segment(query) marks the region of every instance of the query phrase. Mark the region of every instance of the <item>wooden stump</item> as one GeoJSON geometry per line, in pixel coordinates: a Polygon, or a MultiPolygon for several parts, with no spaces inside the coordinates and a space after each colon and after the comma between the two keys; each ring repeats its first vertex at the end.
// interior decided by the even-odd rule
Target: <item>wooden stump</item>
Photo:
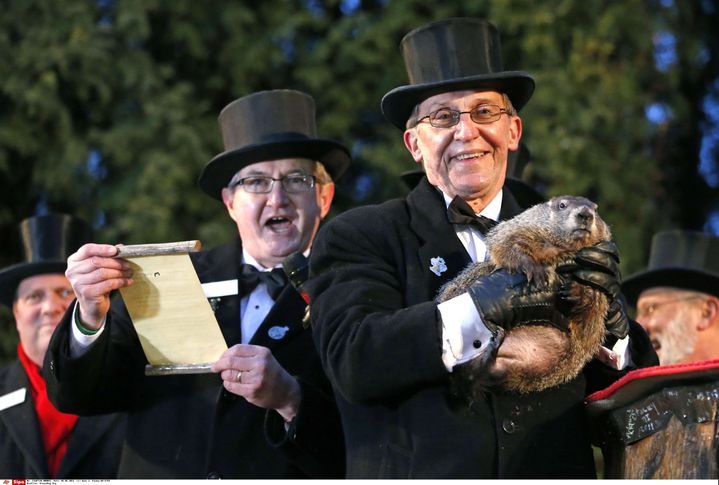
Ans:
{"type": "Polygon", "coordinates": [[[588,410],[594,442],[602,449],[604,460],[604,478],[613,479],[717,479],[719,454],[719,376],[713,372],[699,372],[682,367],[677,374],[652,375],[650,370],[647,379],[633,379],[597,399],[588,398],[588,410]]]}
{"type": "Polygon", "coordinates": [[[692,424],[685,426],[676,418],[672,416],[666,429],[625,447],[610,446],[603,449],[605,460],[605,478],[642,479],[692,479],[717,478],[717,422],[713,422],[692,424]]]}

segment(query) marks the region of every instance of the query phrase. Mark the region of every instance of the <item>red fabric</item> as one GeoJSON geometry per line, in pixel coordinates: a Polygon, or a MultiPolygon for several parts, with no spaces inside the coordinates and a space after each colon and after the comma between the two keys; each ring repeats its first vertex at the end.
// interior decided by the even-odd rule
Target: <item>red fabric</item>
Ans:
{"type": "Polygon", "coordinates": [[[28,376],[31,386],[31,392],[37,417],[39,422],[46,456],[50,473],[50,478],[56,477],[63,459],[67,451],[70,436],[79,416],[59,412],[50,401],[47,394],[45,381],[40,373],[40,368],[28,358],[20,344],[18,348],[18,356],[28,376]]]}
{"type": "Polygon", "coordinates": [[[628,373],[608,387],[592,394],[586,398],[587,403],[608,398],[620,388],[633,381],[649,377],[668,376],[708,371],[719,368],[719,359],[714,359],[683,364],[679,364],[649,367],[635,370],[628,373]]]}

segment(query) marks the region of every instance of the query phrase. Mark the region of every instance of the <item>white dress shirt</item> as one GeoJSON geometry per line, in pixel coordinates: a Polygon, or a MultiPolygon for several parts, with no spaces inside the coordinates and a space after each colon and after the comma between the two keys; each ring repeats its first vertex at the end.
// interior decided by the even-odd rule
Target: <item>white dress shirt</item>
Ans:
{"type": "MultiPolygon", "coordinates": [[[[242,297],[240,306],[241,338],[241,343],[249,343],[253,336],[272,308],[274,301],[268,292],[266,284],[260,283],[252,292],[242,297]]],[[[271,268],[264,268],[251,256],[243,249],[243,262],[253,266],[260,272],[273,270],[271,268]]]]}

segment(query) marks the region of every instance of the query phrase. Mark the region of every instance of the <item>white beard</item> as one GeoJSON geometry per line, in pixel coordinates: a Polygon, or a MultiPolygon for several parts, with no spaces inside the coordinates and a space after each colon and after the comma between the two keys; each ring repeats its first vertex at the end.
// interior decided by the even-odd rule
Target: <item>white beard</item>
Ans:
{"type": "Polygon", "coordinates": [[[685,305],[680,305],[672,319],[667,322],[661,334],[654,336],[661,345],[657,352],[661,365],[666,365],[675,364],[683,362],[685,358],[693,352],[698,338],[697,333],[690,327],[689,323],[692,322],[691,309],[685,305]]]}

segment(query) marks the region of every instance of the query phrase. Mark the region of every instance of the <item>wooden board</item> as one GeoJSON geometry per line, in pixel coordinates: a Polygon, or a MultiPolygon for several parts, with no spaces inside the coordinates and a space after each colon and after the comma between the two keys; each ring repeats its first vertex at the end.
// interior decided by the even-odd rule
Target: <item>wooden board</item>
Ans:
{"type": "Polygon", "coordinates": [[[133,284],[120,290],[148,361],[154,366],[207,366],[218,359],[227,348],[224,338],[189,257],[187,253],[125,257],[133,269],[133,284]]]}

